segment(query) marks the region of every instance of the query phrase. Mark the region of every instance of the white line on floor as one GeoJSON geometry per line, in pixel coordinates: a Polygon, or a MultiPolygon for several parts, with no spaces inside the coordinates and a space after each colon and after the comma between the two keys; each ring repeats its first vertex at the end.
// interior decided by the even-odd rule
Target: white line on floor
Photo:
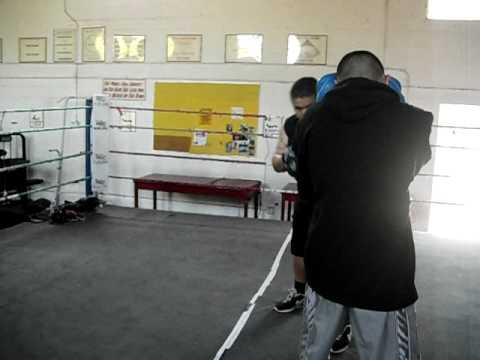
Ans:
{"type": "Polygon", "coordinates": [[[255,307],[257,300],[263,295],[265,291],[271,283],[276,275],[282,258],[289,243],[291,241],[292,231],[290,231],[281,247],[278,252],[272,265],[271,269],[269,273],[262,284],[257,292],[252,298],[249,303],[246,310],[242,313],[234,327],[229,335],[223,344],[217,352],[216,357],[215,355],[214,360],[220,360],[224,353],[231,348],[241,332],[248,320],[255,307]]]}

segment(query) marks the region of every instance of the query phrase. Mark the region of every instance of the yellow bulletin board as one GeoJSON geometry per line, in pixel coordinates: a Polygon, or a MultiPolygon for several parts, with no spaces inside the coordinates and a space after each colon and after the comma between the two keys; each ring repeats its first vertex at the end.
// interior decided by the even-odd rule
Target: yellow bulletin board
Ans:
{"type": "Polygon", "coordinates": [[[242,116],[242,114],[258,114],[260,88],[258,84],[191,83],[155,83],[155,109],[185,110],[201,112],[200,114],[187,114],[179,112],[154,112],[154,150],[164,150],[186,152],[197,154],[255,156],[256,144],[256,134],[258,125],[258,118],[242,116]],[[216,115],[211,112],[222,113],[232,113],[236,115],[216,115]]]}

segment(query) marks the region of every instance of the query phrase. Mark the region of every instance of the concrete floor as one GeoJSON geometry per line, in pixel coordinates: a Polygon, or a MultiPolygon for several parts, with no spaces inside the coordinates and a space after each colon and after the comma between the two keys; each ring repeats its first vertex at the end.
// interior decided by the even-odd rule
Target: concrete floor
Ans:
{"type": "MultiPolygon", "coordinates": [[[[0,231],[0,360],[50,359],[212,359],[270,269],[273,260],[289,229],[290,224],[274,221],[181,214],[146,210],[109,207],[88,218],[86,222],[56,226],[45,224],[24,224],[0,231]]],[[[418,325],[423,359],[432,360],[480,359],[480,317],[478,313],[480,309],[480,244],[454,242],[418,233],[416,237],[417,259],[417,281],[420,297],[417,307],[418,325]]],[[[296,359],[301,319],[300,313],[285,315],[272,312],[272,305],[284,296],[292,281],[291,260],[287,253],[271,286],[259,301],[249,321],[234,346],[225,354],[224,359],[279,360],[296,359]]],[[[357,358],[353,348],[335,360],[352,360],[357,358]]]]}

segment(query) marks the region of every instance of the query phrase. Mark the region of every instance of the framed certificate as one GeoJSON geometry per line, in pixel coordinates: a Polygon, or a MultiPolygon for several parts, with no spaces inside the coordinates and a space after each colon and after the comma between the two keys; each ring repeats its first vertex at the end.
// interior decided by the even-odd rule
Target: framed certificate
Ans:
{"type": "Polygon", "coordinates": [[[47,37],[33,37],[31,38],[19,38],[19,63],[45,63],[47,60],[47,37]]]}
{"type": "Polygon", "coordinates": [[[167,35],[167,62],[201,62],[202,39],[202,35],[167,35]]]}
{"type": "Polygon", "coordinates": [[[145,36],[141,35],[114,35],[114,62],[145,62],[145,36]]]}
{"type": "Polygon", "coordinates": [[[54,42],[53,47],[54,59],[53,57],[54,62],[75,62],[76,58],[76,29],[54,29],[54,42]]]}
{"type": "Polygon", "coordinates": [[[105,62],[105,27],[89,27],[87,28],[82,28],[82,62],[105,62]]]}
{"type": "Polygon", "coordinates": [[[328,35],[304,35],[290,34],[288,37],[288,45],[287,64],[301,64],[324,65],[327,63],[327,43],[328,35]]]}
{"type": "Polygon", "coordinates": [[[262,63],[262,57],[263,35],[259,34],[227,34],[225,44],[225,62],[230,63],[262,63]]]}

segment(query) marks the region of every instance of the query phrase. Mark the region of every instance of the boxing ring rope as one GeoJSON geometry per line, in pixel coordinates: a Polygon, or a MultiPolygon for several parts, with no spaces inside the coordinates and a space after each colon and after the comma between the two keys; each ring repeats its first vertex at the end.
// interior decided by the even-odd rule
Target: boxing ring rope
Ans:
{"type": "MultiPolygon", "coordinates": [[[[13,132],[0,132],[0,135],[11,135],[15,133],[38,133],[54,131],[63,131],[77,129],[85,129],[85,143],[86,151],[74,154],[36,162],[8,167],[0,168],[0,174],[22,168],[26,168],[35,166],[85,156],[85,177],[76,180],[65,182],[58,181],[58,184],[0,198],[0,202],[17,197],[64,186],[74,183],[85,181],[85,192],[87,196],[92,195],[92,162],[91,158],[92,152],[87,150],[91,148],[91,129],[96,127],[92,127],[92,99],[87,99],[87,106],[47,108],[15,109],[0,110],[3,121],[5,114],[14,113],[47,112],[53,111],[86,110],[86,125],[67,126],[33,130],[29,129],[13,132]]],[[[225,135],[246,135],[266,138],[267,140],[278,136],[270,136],[264,132],[254,131],[250,128],[240,129],[240,131],[227,131],[193,128],[169,128],[150,126],[115,125],[108,125],[109,129],[145,130],[195,133],[202,132],[208,134],[225,135]]],[[[245,118],[256,118],[266,120],[271,118],[265,114],[249,114],[208,111],[200,111],[176,109],[168,109],[126,106],[113,106],[109,104],[107,108],[118,111],[121,116],[123,111],[145,111],[167,113],[177,113],[191,115],[237,116],[245,118]]],[[[139,156],[170,157],[184,159],[196,159],[189,156],[157,154],[115,150],[108,150],[110,154],[115,154],[139,156]]],[[[201,157],[197,159],[260,165],[267,165],[266,161],[258,161],[227,159],[221,159],[205,157],[201,157]]],[[[434,128],[473,130],[480,130],[480,128],[442,125],[433,125],[434,128]]],[[[441,148],[463,150],[480,150],[475,148],[443,145],[432,145],[432,148],[441,148]]],[[[261,191],[275,193],[295,193],[295,191],[269,188],[263,184],[261,191]]],[[[450,178],[448,175],[421,173],[418,176],[450,178]]],[[[108,178],[115,179],[130,180],[134,177],[109,175],[108,178]]],[[[432,201],[417,201],[418,202],[433,203],[432,201]]]]}
{"type": "Polygon", "coordinates": [[[237,113],[222,112],[206,111],[186,110],[182,109],[171,109],[151,108],[139,107],[117,106],[110,106],[111,109],[117,109],[120,113],[124,110],[129,110],[146,111],[168,113],[195,114],[207,115],[230,116],[234,116],[256,118],[261,118],[267,120],[269,116],[261,114],[237,113]]]}
{"type": "MultiPolygon", "coordinates": [[[[269,136],[262,132],[222,131],[197,128],[196,129],[186,128],[168,128],[149,126],[142,126],[120,125],[113,124],[109,126],[112,129],[146,130],[194,133],[200,132],[217,135],[221,134],[232,135],[245,135],[245,134],[271,139],[277,138],[277,136],[269,136]]],[[[172,113],[206,115],[233,116],[242,116],[247,117],[260,118],[266,120],[270,117],[263,114],[246,114],[222,112],[199,111],[179,109],[169,109],[155,108],[135,107],[111,105],[109,109],[117,110],[121,116],[124,110],[139,111],[148,111],[166,113],[172,113]]],[[[193,159],[187,156],[154,154],[126,151],[111,150],[110,153],[115,154],[141,156],[168,157],[186,159],[193,159]]],[[[464,150],[476,150],[476,148],[459,147],[443,145],[430,145],[435,148],[440,148],[464,150]]],[[[216,161],[261,164],[266,164],[266,161],[261,162],[239,161],[229,159],[221,160],[213,158],[207,160],[216,161]]],[[[462,127],[435,125],[431,127],[441,128],[468,129],[480,130],[480,128],[462,127]]],[[[417,176],[430,177],[438,177],[447,178],[452,177],[448,175],[421,173],[417,176]]],[[[114,179],[126,179],[129,177],[115,176],[108,176],[114,179]]],[[[281,192],[281,190],[264,188],[268,192],[281,192]]],[[[206,159],[202,157],[201,159],[206,159]]]]}
{"type": "Polygon", "coordinates": [[[5,167],[0,168],[0,173],[12,171],[20,169],[25,168],[31,167],[44,164],[55,162],[68,159],[76,158],[85,156],[87,153],[83,152],[79,152],[79,153],[66,156],[61,156],[56,158],[40,161],[35,162],[16,165],[5,167]]]}
{"type": "Polygon", "coordinates": [[[165,131],[178,132],[188,132],[192,133],[203,132],[210,134],[214,134],[218,135],[220,134],[235,135],[244,135],[246,134],[255,136],[259,136],[267,138],[275,138],[273,137],[267,136],[263,133],[256,133],[247,131],[243,132],[235,131],[228,131],[210,130],[198,128],[194,129],[188,128],[167,128],[155,127],[139,126],[117,125],[110,125],[110,128],[115,129],[128,129],[151,130],[165,131]]]}
{"type": "Polygon", "coordinates": [[[188,156],[176,155],[172,154],[172,155],[149,153],[140,152],[124,151],[114,150],[110,150],[109,153],[114,154],[125,155],[142,156],[149,157],[170,158],[190,160],[194,159],[198,159],[218,162],[237,163],[242,164],[265,165],[265,161],[253,160],[244,160],[228,159],[200,157],[192,158],[194,157],[188,156]]]}
{"type": "Polygon", "coordinates": [[[73,184],[79,183],[85,181],[87,181],[91,179],[90,177],[85,177],[69,181],[54,185],[48,186],[33,190],[31,190],[23,192],[5,196],[0,198],[0,203],[5,201],[19,199],[24,196],[30,195],[36,193],[50,190],[56,188],[62,187],[73,184]]]}
{"type": "Polygon", "coordinates": [[[480,127],[468,127],[462,126],[444,125],[432,125],[432,127],[437,128],[457,129],[464,130],[480,130],[480,127]]]}
{"type": "Polygon", "coordinates": [[[64,156],[58,149],[59,156],[55,158],[44,160],[3,167],[0,168],[0,174],[22,169],[50,163],[58,162],[60,163],[64,160],[85,157],[85,176],[80,178],[64,182],[58,180],[55,185],[51,185],[8,195],[6,188],[0,199],[0,204],[10,200],[15,200],[33,194],[54,189],[58,190],[62,187],[73,184],[85,182],[85,194],[87,197],[93,195],[92,186],[91,150],[92,144],[91,139],[92,117],[92,110],[93,104],[92,99],[86,99],[86,105],[84,106],[20,109],[10,109],[0,110],[1,120],[0,128],[3,128],[3,124],[6,114],[41,112],[52,112],[63,111],[64,115],[67,111],[78,110],[85,110],[85,125],[67,126],[55,127],[40,129],[29,129],[5,132],[1,131],[0,136],[7,136],[49,132],[62,131],[62,143],[64,140],[64,134],[66,130],[85,129],[85,150],[74,154],[64,156]]]}
{"type": "Polygon", "coordinates": [[[90,128],[90,126],[82,125],[78,126],[58,127],[53,128],[37,129],[30,129],[20,130],[13,132],[0,132],[0,136],[5,135],[12,135],[20,133],[24,134],[27,133],[36,133],[49,132],[65,130],[82,129],[90,128]]]}
{"type": "Polygon", "coordinates": [[[87,106],[79,106],[77,107],[73,107],[63,108],[61,107],[43,108],[19,109],[8,109],[0,110],[0,114],[15,113],[20,113],[41,112],[60,111],[81,110],[86,110],[90,108],[87,106]]]}
{"type": "MultiPolygon", "coordinates": [[[[118,129],[153,130],[166,131],[177,132],[194,133],[201,132],[209,134],[218,134],[239,135],[243,135],[247,134],[272,139],[277,137],[272,136],[268,136],[263,133],[241,132],[235,132],[211,130],[206,129],[176,128],[165,128],[155,127],[139,126],[117,125],[110,125],[110,129],[118,129]]],[[[462,147],[457,146],[439,145],[429,145],[433,148],[453,149],[464,150],[480,150],[480,148],[462,147]]],[[[446,127],[449,128],[456,128],[454,127],[446,127]]],[[[468,129],[466,128],[459,128],[460,129],[468,129]]],[[[477,129],[475,128],[467,128],[470,129],[477,129]]]]}
{"type": "MultiPolygon", "coordinates": [[[[86,181],[84,193],[88,196],[93,194],[92,187],[92,152],[88,150],[92,147],[91,138],[92,120],[92,99],[87,99],[86,106],[63,107],[19,109],[10,109],[0,110],[0,116],[3,123],[6,114],[41,112],[69,111],[84,110],[86,116],[85,125],[65,126],[40,129],[26,129],[13,132],[0,132],[0,136],[7,136],[20,133],[24,134],[85,129],[85,151],[65,156],[59,156],[55,158],[46,160],[0,168],[0,174],[20,169],[81,157],[85,157],[85,177],[73,181],[73,183],[86,181]]],[[[245,135],[272,139],[278,137],[264,132],[255,131],[251,128],[246,127],[236,131],[213,130],[198,128],[170,128],[151,126],[137,126],[112,124],[108,125],[108,129],[116,129],[196,133],[201,132],[207,134],[240,136],[245,135]]],[[[180,109],[166,109],[151,107],[119,106],[109,104],[105,107],[111,110],[117,110],[121,116],[123,111],[143,111],[192,115],[236,116],[244,118],[254,118],[267,120],[271,118],[264,114],[238,113],[232,112],[200,111],[180,109]]],[[[197,159],[190,156],[160,154],[114,150],[108,150],[110,154],[115,154],[139,156],[170,157],[182,159],[197,159]]],[[[206,157],[197,157],[202,160],[218,161],[260,165],[267,165],[267,161],[232,159],[221,159],[206,157]]],[[[479,148],[436,144],[430,146],[434,148],[460,150],[480,150],[479,148]]],[[[447,125],[432,125],[433,128],[445,129],[474,130],[480,130],[480,127],[471,127],[447,125]]],[[[22,196],[57,187],[61,187],[72,183],[57,181],[57,185],[50,186],[24,192],[22,196]]],[[[261,191],[276,193],[289,193],[288,190],[273,189],[263,185],[261,191]]],[[[417,176],[450,178],[453,176],[438,174],[421,173],[417,176]]],[[[109,175],[108,178],[115,179],[132,179],[134,177],[109,175]]],[[[0,203],[13,197],[18,194],[0,198],[0,203]]],[[[416,202],[435,203],[433,202],[416,200],[416,202]]]]}

